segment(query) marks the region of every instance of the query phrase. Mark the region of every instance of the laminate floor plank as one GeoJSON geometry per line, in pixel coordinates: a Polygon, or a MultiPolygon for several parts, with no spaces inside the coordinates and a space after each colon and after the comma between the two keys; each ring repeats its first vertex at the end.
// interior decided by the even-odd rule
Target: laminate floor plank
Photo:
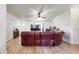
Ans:
{"type": "Polygon", "coordinates": [[[55,47],[51,46],[53,47],[49,46],[21,46],[21,37],[19,37],[15,39],[11,39],[11,40],[7,42],[7,46],[6,50],[7,48],[7,53],[10,54],[79,54],[79,44],[69,44],[64,42],[63,41],[61,45],[55,47]]]}

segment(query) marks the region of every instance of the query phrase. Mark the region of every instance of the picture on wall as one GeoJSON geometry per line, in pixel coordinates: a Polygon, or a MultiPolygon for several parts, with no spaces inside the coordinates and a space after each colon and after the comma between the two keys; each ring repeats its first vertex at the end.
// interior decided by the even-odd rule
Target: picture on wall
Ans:
{"type": "Polygon", "coordinates": [[[32,23],[31,25],[31,29],[30,27],[31,31],[41,31],[42,29],[42,24],[40,23],[32,23]]]}

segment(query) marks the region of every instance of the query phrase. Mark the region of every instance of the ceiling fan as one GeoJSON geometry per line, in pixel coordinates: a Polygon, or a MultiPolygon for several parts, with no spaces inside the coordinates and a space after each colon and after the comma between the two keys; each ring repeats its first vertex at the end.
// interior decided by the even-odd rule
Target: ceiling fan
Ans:
{"type": "Polygon", "coordinates": [[[44,10],[44,6],[42,6],[36,13],[36,15],[29,15],[25,17],[30,19],[35,18],[36,19],[37,18],[41,18],[46,19],[48,17],[45,17],[41,14],[47,11],[44,10]]]}
{"type": "Polygon", "coordinates": [[[40,15],[44,12],[45,12],[44,9],[43,5],[39,10],[37,14],[40,19],[40,17],[43,18],[47,18],[45,17],[40,15]]]}

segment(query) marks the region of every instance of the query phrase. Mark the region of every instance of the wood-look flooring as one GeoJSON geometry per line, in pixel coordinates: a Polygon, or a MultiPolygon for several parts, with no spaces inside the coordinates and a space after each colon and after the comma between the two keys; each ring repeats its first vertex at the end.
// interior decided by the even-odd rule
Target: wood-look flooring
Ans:
{"type": "Polygon", "coordinates": [[[21,41],[20,36],[19,38],[13,39],[7,42],[7,53],[10,54],[78,54],[79,52],[79,45],[72,45],[64,42],[60,45],[55,47],[45,46],[21,46],[21,41]]]}

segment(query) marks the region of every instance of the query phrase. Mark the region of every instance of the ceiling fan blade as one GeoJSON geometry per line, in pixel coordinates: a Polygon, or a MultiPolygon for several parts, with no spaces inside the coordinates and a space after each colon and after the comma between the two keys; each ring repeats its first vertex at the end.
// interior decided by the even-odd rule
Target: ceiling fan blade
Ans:
{"type": "Polygon", "coordinates": [[[29,19],[34,18],[38,18],[38,17],[34,15],[35,16],[31,15],[29,16],[25,16],[25,18],[29,19]]]}
{"type": "Polygon", "coordinates": [[[40,17],[44,18],[48,18],[46,17],[40,16],[40,17]]]}
{"type": "Polygon", "coordinates": [[[44,6],[42,6],[39,10],[40,13],[43,12],[44,6]]]}
{"type": "Polygon", "coordinates": [[[39,10],[37,14],[38,14],[38,17],[41,17],[41,13],[45,11],[43,11],[44,7],[42,6],[39,10]]]}
{"type": "Polygon", "coordinates": [[[41,18],[45,18],[47,17],[43,17],[41,18]]]}

